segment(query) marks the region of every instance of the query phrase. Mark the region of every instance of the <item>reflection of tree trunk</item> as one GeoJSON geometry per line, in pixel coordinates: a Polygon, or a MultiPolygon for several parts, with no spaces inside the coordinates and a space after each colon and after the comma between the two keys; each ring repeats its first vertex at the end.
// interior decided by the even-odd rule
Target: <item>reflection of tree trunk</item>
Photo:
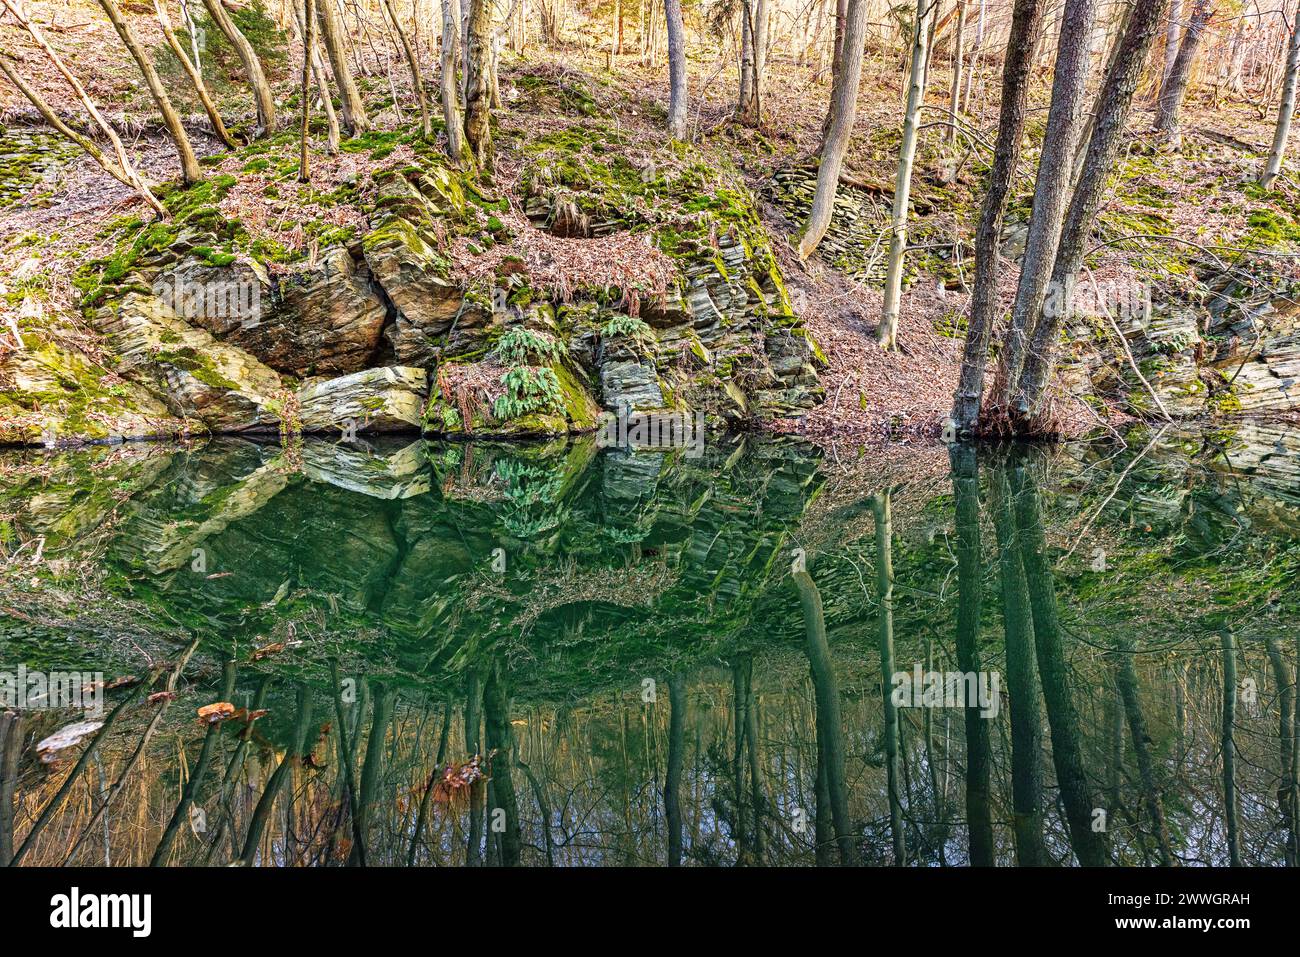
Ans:
{"type": "MultiPolygon", "coordinates": [[[[928,769],[936,819],[938,826],[937,852],[939,857],[940,866],[947,866],[946,853],[949,832],[946,771],[947,767],[947,744],[945,740],[944,757],[945,763],[944,776],[941,781],[937,755],[934,746],[934,708],[924,708],[923,729],[925,761],[928,769]]],[[[925,642],[925,673],[934,670],[933,640],[928,635],[925,642]]]]}
{"type": "MultiPolygon", "coordinates": [[[[470,756],[481,755],[480,737],[482,680],[477,671],[470,670],[466,679],[466,702],[464,712],[464,731],[466,748],[470,756]]],[[[471,867],[480,866],[482,862],[483,811],[480,803],[485,789],[481,779],[470,785],[470,817],[467,841],[467,852],[466,865],[471,867]]]]}
{"type": "Polygon", "coordinates": [[[879,625],[878,644],[880,659],[884,722],[884,745],[891,832],[895,865],[902,866],[907,862],[900,793],[900,725],[898,711],[892,699],[892,677],[895,672],[893,633],[893,608],[892,529],[890,507],[890,493],[886,491],[872,497],[871,504],[875,525],[876,571],[879,606],[879,625]]]}
{"type": "MultiPolygon", "coordinates": [[[[818,799],[817,818],[821,821],[823,795],[830,808],[835,840],[839,847],[841,865],[856,865],[858,858],[851,821],[848,810],[844,763],[844,746],[838,685],[828,647],[821,597],[810,576],[805,571],[797,571],[792,575],[799,590],[806,629],[805,653],[809,661],[816,705],[815,731],[817,740],[818,766],[818,799]]],[[[817,829],[819,841],[824,833],[820,822],[817,829]]]]}
{"type": "Polygon", "coordinates": [[[1105,690],[1106,696],[1104,704],[1103,717],[1105,728],[1107,755],[1106,781],[1105,792],[1107,813],[1112,816],[1117,814],[1122,805],[1121,782],[1124,763],[1124,713],[1117,668],[1113,668],[1109,676],[1109,683],[1105,690]]]}
{"type": "Polygon", "coordinates": [[[546,857],[548,866],[555,866],[554,856],[555,844],[552,833],[552,811],[546,795],[545,787],[528,765],[519,760],[519,765],[523,769],[532,789],[538,805],[544,839],[546,857]]]}
{"type": "MultiPolygon", "coordinates": [[[[205,776],[211,757],[213,745],[220,734],[220,722],[208,725],[197,761],[189,776],[177,806],[155,850],[150,863],[151,868],[161,866],[165,863],[180,826],[185,819],[205,776]]],[[[220,701],[230,701],[233,695],[235,676],[234,660],[227,660],[223,667],[223,689],[220,701]]]]}
{"type": "Polygon", "coordinates": [[[664,793],[665,810],[668,832],[668,867],[681,866],[682,852],[682,812],[680,791],[684,753],[684,732],[686,704],[685,684],[681,675],[675,674],[669,680],[670,710],[667,771],[664,793]]]}
{"type": "Polygon", "coordinates": [[[9,862],[12,867],[18,865],[32,847],[42,831],[61,807],[120,714],[126,707],[137,699],[144,690],[152,685],[152,678],[139,684],[109,713],[102,726],[86,747],[59,789],[43,809],[9,862]]]}
{"type": "Polygon", "coordinates": [[[734,741],[732,765],[735,841],[737,850],[737,863],[742,866],[751,863],[747,839],[747,819],[744,789],[744,749],[746,726],[745,710],[748,702],[748,686],[752,671],[752,660],[747,656],[732,664],[733,694],[733,715],[734,741]]]}
{"type": "Polygon", "coordinates": [[[737,813],[737,845],[740,852],[740,864],[762,864],[764,850],[764,783],[757,741],[757,723],[756,702],[752,681],[752,657],[747,654],[740,657],[733,666],[733,685],[736,713],[735,754],[733,764],[737,813]],[[746,827],[745,795],[743,784],[746,769],[745,756],[749,775],[749,809],[752,813],[752,830],[746,827]]]}
{"type": "Polygon", "coordinates": [[[297,718],[291,748],[286,751],[267,784],[255,808],[249,827],[240,861],[245,866],[253,865],[266,824],[270,817],[275,801],[294,762],[301,760],[312,716],[312,701],[310,693],[305,685],[300,685],[297,692],[296,709],[297,718]]]}
{"type": "Polygon", "coordinates": [[[407,866],[414,866],[416,854],[427,818],[434,787],[440,777],[445,760],[452,720],[453,710],[450,698],[446,703],[435,761],[425,786],[418,812],[411,845],[408,854],[407,866]]]}
{"type": "Polygon", "coordinates": [[[1001,582],[1012,746],[1012,805],[1017,865],[1022,866],[1046,866],[1051,862],[1043,842],[1042,732],[1031,613],[1006,471],[1000,468],[995,475],[993,493],[994,517],[1001,582]]]}
{"type": "Polygon", "coordinates": [[[365,845],[364,832],[361,827],[362,818],[360,810],[355,763],[355,756],[342,697],[342,688],[339,678],[336,659],[330,659],[329,664],[334,697],[340,759],[344,770],[344,785],[347,795],[353,834],[353,844],[352,853],[357,855],[361,866],[365,866],[367,853],[365,845]]]}
{"type": "MultiPolygon", "coordinates": [[[[380,686],[376,691],[372,715],[372,720],[361,778],[357,810],[359,817],[356,828],[364,840],[368,840],[370,808],[375,801],[384,776],[385,752],[387,732],[393,714],[395,690],[380,686]]],[[[356,866],[361,863],[359,846],[355,842],[349,857],[349,866],[356,866]]]]}
{"type": "Polygon", "coordinates": [[[22,749],[23,737],[22,717],[19,713],[6,711],[0,714],[0,867],[8,866],[13,856],[13,826],[15,790],[19,755],[22,749]]]}
{"type": "Polygon", "coordinates": [[[1013,474],[1018,533],[1034,631],[1036,655],[1051,736],[1054,767],[1066,811],[1072,846],[1081,864],[1088,866],[1106,866],[1109,862],[1107,843],[1102,833],[1092,830],[1092,801],[1082,755],[1077,714],[1070,694],[1068,669],[1061,643],[1051,566],[1048,560],[1037,490],[1033,479],[1022,466],[1017,466],[1013,474]]]}
{"type": "MultiPolygon", "coordinates": [[[[165,697],[155,705],[155,710],[138,743],[116,780],[90,817],[89,821],[62,861],[63,866],[67,866],[96,825],[124,790],[133,771],[146,752],[151,738],[161,724],[162,720],[172,701],[172,697],[165,697]]],[[[173,693],[179,679],[201,640],[196,635],[191,642],[180,654],[167,677],[164,686],[166,692],[173,693]]]]}
{"type": "Polygon", "coordinates": [[[501,814],[503,830],[496,830],[499,853],[499,863],[503,866],[519,866],[521,851],[519,816],[511,769],[514,747],[507,692],[502,675],[502,665],[498,663],[489,677],[484,694],[486,742],[489,751],[496,751],[492,766],[492,787],[494,800],[493,815],[499,810],[501,814]]]}
{"type": "Polygon", "coordinates": [[[815,785],[814,835],[815,839],[815,864],[822,867],[831,866],[833,862],[833,853],[837,838],[833,820],[827,763],[821,756],[821,742],[818,736],[818,759],[816,768],[815,785]]]}
{"type": "MultiPolygon", "coordinates": [[[[979,479],[975,449],[962,444],[949,449],[955,497],[959,594],[956,631],[958,669],[968,675],[978,675],[981,669],[978,645],[982,607],[982,580],[979,505],[979,479]]],[[[981,715],[978,701],[967,701],[964,712],[967,758],[966,799],[971,865],[991,866],[995,865],[990,797],[989,720],[981,715]]]]}
{"type": "Polygon", "coordinates": [[[1156,834],[1160,852],[1162,866],[1172,866],[1178,863],[1173,854],[1161,798],[1155,778],[1154,768],[1149,746],[1150,742],[1139,700],[1137,675],[1134,661],[1135,655],[1131,639],[1121,639],[1119,665],[1116,676],[1128,721],[1131,742],[1138,765],[1148,811],[1156,834]]]}
{"type": "Polygon", "coordinates": [[[1297,774],[1295,740],[1295,686],[1294,681],[1276,638],[1270,635],[1264,638],[1278,691],[1280,707],[1279,744],[1281,773],[1277,792],[1280,811],[1288,835],[1285,850],[1287,866],[1300,866],[1300,837],[1297,833],[1297,774]]]}
{"type": "Polygon", "coordinates": [[[1225,627],[1221,633],[1221,645],[1223,669],[1222,706],[1222,730],[1221,739],[1223,791],[1227,841],[1231,866],[1242,867],[1238,834],[1238,813],[1235,772],[1235,750],[1234,729],[1237,686],[1235,635],[1225,627]]]}

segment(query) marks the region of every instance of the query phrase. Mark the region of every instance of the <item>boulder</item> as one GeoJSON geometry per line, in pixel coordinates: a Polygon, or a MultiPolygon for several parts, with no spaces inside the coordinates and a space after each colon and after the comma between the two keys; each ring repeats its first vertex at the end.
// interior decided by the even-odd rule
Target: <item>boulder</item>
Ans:
{"type": "Polygon", "coordinates": [[[398,431],[421,428],[428,391],[428,375],[423,369],[394,366],[370,369],[337,378],[316,380],[307,383],[297,392],[299,423],[303,432],[344,431],[398,431]]]}

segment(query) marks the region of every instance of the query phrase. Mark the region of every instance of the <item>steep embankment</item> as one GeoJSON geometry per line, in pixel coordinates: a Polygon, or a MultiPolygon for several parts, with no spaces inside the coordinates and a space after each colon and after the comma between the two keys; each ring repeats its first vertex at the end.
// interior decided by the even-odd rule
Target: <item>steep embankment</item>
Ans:
{"type": "Polygon", "coordinates": [[[819,398],[815,347],[792,308],[752,196],[735,169],[692,147],[664,145],[652,154],[625,135],[585,88],[541,71],[513,75],[514,108],[544,122],[499,131],[503,170],[495,181],[456,170],[407,124],[345,142],[342,157],[313,156],[313,180],[299,183],[295,135],[288,132],[205,161],[211,176],[195,186],[161,188],[170,218],[115,217],[95,234],[100,254],[73,267],[71,297],[96,354],[87,358],[73,342],[45,334],[60,304],[40,280],[55,240],[34,234],[19,238],[33,282],[9,292],[13,300],[32,303],[30,317],[0,361],[5,393],[0,409],[0,441],[56,443],[153,434],[423,430],[432,434],[550,435],[594,429],[601,411],[703,413],[712,424],[742,427],[809,409],[819,398]]]}

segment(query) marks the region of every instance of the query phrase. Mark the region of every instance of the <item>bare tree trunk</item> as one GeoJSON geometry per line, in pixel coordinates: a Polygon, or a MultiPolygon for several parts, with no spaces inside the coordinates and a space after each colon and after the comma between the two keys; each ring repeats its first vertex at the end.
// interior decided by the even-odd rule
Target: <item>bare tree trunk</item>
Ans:
{"type": "Polygon", "coordinates": [[[957,0],[957,22],[955,35],[949,109],[950,113],[950,124],[946,131],[945,140],[949,145],[955,142],[957,131],[957,119],[961,106],[961,99],[963,76],[964,34],[966,14],[966,0],[957,0]]]}
{"type": "Polygon", "coordinates": [[[214,23],[235,49],[244,67],[254,98],[257,115],[257,124],[254,139],[274,131],[276,122],[273,93],[260,61],[252,46],[230,17],[220,0],[203,0],[204,5],[214,23]]]}
{"type": "MultiPolygon", "coordinates": [[[[334,0],[319,0],[316,7],[322,43],[325,48],[339,93],[343,126],[349,136],[356,136],[368,131],[369,121],[360,95],[347,60],[342,29],[335,16],[333,5],[334,0]]],[[[204,0],[209,4],[220,0],[204,0]]]]}
{"type": "MultiPolygon", "coordinates": [[[[332,156],[338,154],[340,145],[340,128],[327,75],[317,40],[314,36],[310,48],[312,72],[314,76],[327,126],[327,153],[332,156]]],[[[302,6],[295,6],[293,26],[300,40],[304,38],[306,32],[302,6]]],[[[318,3],[323,0],[314,0],[318,3]]]]}
{"type": "Polygon", "coordinates": [[[881,319],[877,332],[877,342],[886,350],[895,350],[907,239],[907,225],[911,181],[917,145],[920,113],[924,101],[930,45],[933,30],[932,19],[938,0],[917,0],[916,15],[908,94],[894,188],[887,268],[881,319]]]}
{"type": "Polygon", "coordinates": [[[1156,131],[1164,135],[1171,147],[1176,148],[1181,145],[1180,120],[1181,109],[1190,82],[1192,66],[1206,27],[1215,12],[1211,0],[1198,0],[1188,23],[1171,70],[1161,89],[1155,126],[1156,131]]]}
{"type": "Polygon", "coordinates": [[[427,98],[420,73],[418,57],[401,26],[390,0],[383,0],[383,4],[404,52],[412,77],[413,88],[420,108],[422,136],[427,140],[432,134],[430,117],[427,98]]]}
{"type": "Polygon", "coordinates": [[[447,151],[454,164],[463,167],[468,161],[464,137],[464,132],[459,103],[457,75],[459,32],[457,25],[459,20],[459,0],[441,0],[442,28],[440,70],[441,74],[440,89],[447,140],[447,151]]]}
{"type": "Polygon", "coordinates": [[[315,0],[303,0],[305,30],[303,38],[303,61],[301,73],[301,100],[300,157],[298,180],[305,183],[310,181],[310,153],[309,148],[311,85],[311,56],[315,41],[315,0]]]}
{"type": "Polygon", "coordinates": [[[201,168],[180,118],[164,88],[151,59],[138,41],[114,0],[98,0],[141,72],[177,151],[184,183],[189,185],[200,181],[203,177],[201,168]]]}
{"type": "Polygon", "coordinates": [[[217,137],[228,148],[235,148],[237,144],[227,131],[222,118],[196,65],[185,52],[176,35],[165,4],[165,0],[154,0],[156,13],[166,42],[173,54],[181,64],[192,84],[217,137]]]}
{"type": "MultiPolygon", "coordinates": [[[[154,195],[149,186],[126,157],[125,150],[115,132],[100,117],[101,130],[105,130],[113,143],[118,156],[117,162],[105,155],[94,141],[64,123],[36,90],[26,83],[10,64],[6,54],[0,49],[0,70],[35,107],[55,130],[85,151],[108,174],[131,189],[136,190],[155,213],[165,218],[169,215],[168,211],[154,195]]],[[[83,104],[89,102],[83,91],[83,104]]]]}
{"type": "Polygon", "coordinates": [[[808,220],[799,236],[798,253],[801,260],[806,260],[822,240],[831,222],[840,173],[856,118],[856,108],[867,22],[868,0],[848,0],[849,6],[842,47],[852,53],[843,59],[833,78],[826,134],[822,148],[816,189],[808,220]]]}
{"type": "Polygon", "coordinates": [[[756,42],[755,38],[756,0],[742,0],[740,9],[741,27],[741,47],[739,71],[739,87],[736,110],[736,119],[745,123],[754,123],[756,90],[756,42]]]}
{"type": "Polygon", "coordinates": [[[4,53],[0,50],[0,69],[58,131],[81,147],[112,176],[137,191],[151,208],[160,216],[166,218],[170,213],[153,194],[147,182],[138,173],[128,157],[124,146],[116,131],[103,116],[81,83],[58,54],[50,45],[37,25],[28,20],[22,10],[10,0],[0,1],[43,52],[63,79],[67,82],[94,123],[111,144],[117,161],[110,161],[92,141],[61,121],[41,96],[20,77],[5,61],[4,53]]]}
{"type": "Polygon", "coordinates": [[[465,131],[468,147],[480,170],[490,174],[493,167],[493,150],[491,132],[491,87],[489,74],[491,67],[491,25],[492,11],[491,0],[469,0],[470,8],[465,70],[466,76],[466,96],[465,131]]]}
{"type": "Polygon", "coordinates": [[[664,0],[666,23],[670,88],[670,100],[668,114],[668,128],[670,137],[679,140],[687,139],[688,90],[681,0],[664,0]]]}
{"type": "Polygon", "coordinates": [[[1264,170],[1259,179],[1260,185],[1266,189],[1272,189],[1280,175],[1297,98],[1297,85],[1300,80],[1300,8],[1295,14],[1289,40],[1284,83],[1272,147],[1264,170]]]}
{"type": "Polygon", "coordinates": [[[1161,73],[1161,84],[1165,81],[1172,70],[1178,52],[1182,28],[1181,24],[1183,0],[1171,0],[1166,22],[1166,26],[1161,73]]]}
{"type": "Polygon", "coordinates": [[[1037,34],[1042,15],[1042,0],[1016,0],[1005,57],[998,132],[993,161],[975,240],[975,274],[966,340],[958,387],[954,396],[953,418],[956,429],[963,433],[974,431],[978,422],[992,327],[998,312],[998,293],[1001,264],[1000,250],[1002,223],[1021,148],[1028,95],[1028,78],[1032,61],[1033,39],[1037,34]]]}
{"type": "Polygon", "coordinates": [[[1012,415],[1012,392],[1021,374],[1028,339],[1042,312],[1062,230],[1071,179],[1072,165],[1082,121],[1095,0],[1079,0],[1064,7],[1050,109],[1037,176],[1026,248],[1022,261],[1020,278],[994,386],[995,403],[1003,415],[1012,415]]]}
{"type": "Polygon", "coordinates": [[[1159,29],[1167,0],[1137,0],[1117,55],[1103,81],[1094,113],[1094,124],[1081,174],[1065,218],[1051,278],[1052,296],[1033,329],[1014,403],[1017,414],[1025,417],[1032,431],[1033,421],[1042,411],[1062,322],[1069,313],[1086,244],[1118,152],[1125,125],[1140,76],[1159,29]]]}

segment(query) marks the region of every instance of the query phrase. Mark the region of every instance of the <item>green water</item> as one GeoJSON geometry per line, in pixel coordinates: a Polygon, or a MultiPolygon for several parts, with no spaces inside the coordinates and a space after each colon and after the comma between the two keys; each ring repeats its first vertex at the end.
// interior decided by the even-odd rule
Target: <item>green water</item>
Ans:
{"type": "Polygon", "coordinates": [[[139,679],[106,692],[102,730],[40,762],[34,745],[82,713],[38,707],[3,728],[0,783],[14,791],[9,824],[20,863],[493,864],[1153,864],[1294,864],[1295,678],[1300,617],[1300,434],[1246,426],[1217,434],[1146,433],[1050,450],[832,449],[748,436],[711,441],[704,454],[600,451],[590,439],[536,445],[442,444],[393,439],[352,446],[313,441],[288,447],[244,441],[0,453],[0,672],[73,670],[139,679]],[[222,701],[267,715],[202,726],[196,709],[222,701]],[[438,783],[478,753],[487,774],[463,788],[438,783]],[[896,675],[919,673],[932,695],[895,699],[896,675]],[[934,688],[928,672],[971,674],[967,682],[934,688]]]}

